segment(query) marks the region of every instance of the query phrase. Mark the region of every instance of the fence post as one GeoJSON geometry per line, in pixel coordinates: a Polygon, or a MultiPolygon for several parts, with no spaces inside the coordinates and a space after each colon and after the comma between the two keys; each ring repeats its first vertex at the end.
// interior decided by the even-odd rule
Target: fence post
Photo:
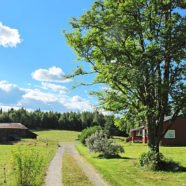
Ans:
{"type": "Polygon", "coordinates": [[[4,166],[4,182],[6,186],[7,186],[7,182],[6,173],[6,168],[4,166]]]}

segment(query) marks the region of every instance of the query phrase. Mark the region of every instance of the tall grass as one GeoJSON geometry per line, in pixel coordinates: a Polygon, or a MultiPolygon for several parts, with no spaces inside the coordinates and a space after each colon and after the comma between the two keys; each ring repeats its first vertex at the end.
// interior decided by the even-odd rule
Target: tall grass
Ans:
{"type": "MultiPolygon", "coordinates": [[[[40,174],[37,179],[39,179],[42,184],[40,186],[45,183],[45,175],[50,162],[54,156],[57,148],[57,144],[61,142],[67,142],[71,141],[72,142],[76,140],[79,133],[79,132],[68,131],[58,130],[48,130],[46,131],[35,131],[38,135],[37,140],[29,139],[23,139],[20,141],[12,145],[1,145],[0,143],[0,186],[12,186],[18,186],[17,181],[19,174],[17,172],[16,159],[13,152],[18,151],[20,154],[19,149],[21,149],[22,154],[32,151],[37,154],[37,158],[41,157],[43,157],[43,161],[41,169],[39,173],[40,174]],[[48,145],[46,145],[46,142],[48,142],[48,145]],[[4,173],[5,170],[5,175],[4,173]]],[[[37,159],[33,154],[32,158],[33,159],[37,159]]],[[[34,160],[35,163],[38,160],[34,160]]]]}
{"type": "Polygon", "coordinates": [[[19,148],[17,150],[13,151],[14,163],[14,165],[16,176],[17,185],[20,186],[39,186],[42,184],[42,180],[40,178],[43,171],[42,172],[43,166],[43,159],[44,159],[40,153],[39,152],[39,151],[33,148],[27,149],[26,151],[19,148]]]}

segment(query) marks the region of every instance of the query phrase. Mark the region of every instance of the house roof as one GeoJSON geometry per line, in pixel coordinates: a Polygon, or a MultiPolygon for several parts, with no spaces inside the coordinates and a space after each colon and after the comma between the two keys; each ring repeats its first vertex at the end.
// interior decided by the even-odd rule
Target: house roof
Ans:
{"type": "MultiPolygon", "coordinates": [[[[130,132],[137,131],[142,129],[146,126],[144,126],[144,125],[137,128],[131,129],[130,132]]],[[[164,122],[165,122],[172,119],[172,116],[167,116],[164,118],[164,122]]],[[[181,113],[180,114],[179,113],[177,117],[182,116],[180,115],[184,115],[181,113]]]]}
{"type": "MultiPolygon", "coordinates": [[[[164,118],[164,122],[172,119],[173,116],[171,115],[172,116],[167,116],[164,118]]],[[[184,114],[180,113],[176,116],[178,117],[183,115],[184,114]]]]}
{"type": "Polygon", "coordinates": [[[130,132],[136,131],[144,128],[144,126],[139,126],[141,127],[135,128],[130,130],[130,132]]]}
{"type": "Polygon", "coordinates": [[[18,123],[0,123],[0,129],[29,129],[23,125],[24,124],[18,123]]]}

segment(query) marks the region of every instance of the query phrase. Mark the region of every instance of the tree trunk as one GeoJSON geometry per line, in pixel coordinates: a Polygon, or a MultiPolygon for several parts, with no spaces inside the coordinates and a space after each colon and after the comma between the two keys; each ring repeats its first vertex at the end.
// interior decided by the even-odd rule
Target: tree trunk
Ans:
{"type": "Polygon", "coordinates": [[[148,146],[150,150],[154,151],[155,143],[155,135],[154,124],[155,122],[153,120],[152,115],[150,112],[147,117],[147,124],[148,138],[148,146]]]}
{"type": "Polygon", "coordinates": [[[157,160],[159,160],[159,143],[160,141],[158,131],[159,133],[158,127],[156,122],[156,118],[151,114],[150,114],[147,119],[147,123],[148,137],[148,143],[149,151],[151,151],[155,153],[156,155],[157,153],[157,160]]]}

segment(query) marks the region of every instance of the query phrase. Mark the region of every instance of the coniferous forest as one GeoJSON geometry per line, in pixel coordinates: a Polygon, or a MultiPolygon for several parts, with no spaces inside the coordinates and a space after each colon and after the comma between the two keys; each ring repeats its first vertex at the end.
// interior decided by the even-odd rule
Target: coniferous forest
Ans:
{"type": "Polygon", "coordinates": [[[24,124],[27,127],[31,129],[36,129],[40,130],[45,129],[56,129],[69,130],[80,131],[88,127],[94,126],[97,125],[101,126],[103,129],[108,130],[111,134],[116,135],[121,135],[124,133],[118,129],[114,124],[114,116],[106,116],[96,111],[94,112],[67,112],[63,113],[48,111],[50,112],[44,112],[40,110],[30,111],[25,110],[27,109],[22,108],[18,110],[12,109],[11,109],[7,111],[2,111],[4,110],[0,109],[0,123],[9,122],[16,122],[24,124]]]}

